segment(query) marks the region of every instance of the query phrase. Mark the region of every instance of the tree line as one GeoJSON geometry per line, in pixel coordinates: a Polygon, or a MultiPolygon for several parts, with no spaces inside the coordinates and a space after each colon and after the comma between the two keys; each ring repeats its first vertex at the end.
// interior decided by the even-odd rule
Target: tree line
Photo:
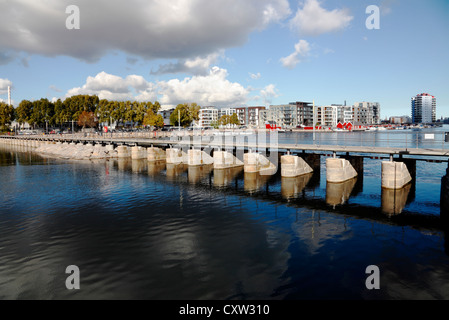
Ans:
{"type": "Polygon", "coordinates": [[[160,102],[114,101],[104,99],[100,99],[94,95],[78,95],[67,98],[64,100],[58,99],[55,103],[45,98],[33,101],[25,100],[21,101],[18,107],[14,108],[3,102],[0,103],[0,129],[4,132],[14,120],[18,122],[20,126],[27,123],[33,127],[58,126],[62,127],[70,122],[75,122],[80,126],[87,127],[85,126],[93,127],[101,123],[109,125],[113,123],[132,123],[137,126],[141,125],[145,125],[157,127],[164,127],[164,121],[161,115],[157,114],[161,107],[160,102]]]}
{"type": "MultiPolygon", "coordinates": [[[[26,123],[34,128],[51,127],[59,127],[68,126],[71,121],[82,127],[96,127],[99,123],[108,125],[109,126],[114,123],[124,124],[125,123],[131,123],[135,126],[150,126],[160,128],[164,127],[164,118],[158,113],[161,108],[160,102],[115,101],[104,99],[100,99],[95,95],[78,95],[67,98],[64,100],[59,99],[53,102],[45,98],[33,101],[25,100],[21,101],[17,109],[3,102],[0,102],[0,130],[5,131],[14,120],[21,126],[26,123]]],[[[195,103],[186,103],[184,104],[178,104],[170,117],[170,124],[176,126],[189,127],[193,121],[199,120],[199,112],[201,107],[195,103]]],[[[231,116],[224,116],[213,126],[233,124],[239,125],[238,116],[235,114],[231,116]]]]}

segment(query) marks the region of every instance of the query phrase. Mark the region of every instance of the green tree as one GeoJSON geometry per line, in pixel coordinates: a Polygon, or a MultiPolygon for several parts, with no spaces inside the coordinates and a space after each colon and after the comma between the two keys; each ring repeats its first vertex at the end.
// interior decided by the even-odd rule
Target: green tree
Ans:
{"type": "Polygon", "coordinates": [[[135,121],[140,124],[142,124],[144,123],[144,119],[147,114],[148,110],[152,110],[152,103],[150,102],[143,102],[137,103],[136,101],[135,106],[135,112],[134,121],[135,121]]]}
{"type": "Polygon", "coordinates": [[[228,115],[222,115],[224,116],[220,117],[219,121],[219,125],[224,126],[228,126],[226,125],[230,124],[230,116],[228,115]]]}
{"type": "Polygon", "coordinates": [[[16,110],[16,116],[17,122],[21,125],[30,121],[31,111],[32,111],[33,103],[27,100],[22,100],[16,110]]]}
{"type": "Polygon", "coordinates": [[[179,121],[178,117],[180,114],[180,120],[182,128],[183,127],[189,127],[194,120],[198,120],[199,118],[199,113],[200,107],[195,103],[191,103],[193,104],[179,104],[171,115],[170,118],[170,123],[175,126],[178,126],[179,121]]]}
{"type": "Polygon", "coordinates": [[[107,122],[110,126],[111,122],[113,105],[114,105],[112,101],[109,101],[105,99],[101,99],[103,100],[100,100],[95,112],[98,118],[99,122],[103,123],[107,122]]]}
{"type": "Polygon", "coordinates": [[[154,113],[150,110],[145,116],[143,122],[144,125],[146,126],[150,126],[154,127],[161,128],[164,126],[164,120],[162,116],[154,113]]]}
{"type": "Polygon", "coordinates": [[[6,131],[11,123],[14,119],[14,116],[15,112],[14,107],[3,102],[0,102],[0,130],[5,131],[6,131]]]}
{"type": "Polygon", "coordinates": [[[241,123],[239,119],[237,114],[235,113],[233,113],[230,117],[230,124],[238,126],[242,125],[241,124],[241,123]]]}

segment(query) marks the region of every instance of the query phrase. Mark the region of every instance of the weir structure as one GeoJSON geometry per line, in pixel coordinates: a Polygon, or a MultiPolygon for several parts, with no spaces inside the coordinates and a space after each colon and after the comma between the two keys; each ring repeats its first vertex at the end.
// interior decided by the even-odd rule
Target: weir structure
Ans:
{"type": "MultiPolygon", "coordinates": [[[[189,169],[192,175],[199,179],[213,170],[217,177],[216,185],[224,185],[229,183],[221,170],[235,169],[236,175],[241,168],[248,179],[258,177],[256,181],[248,182],[248,190],[256,190],[259,185],[258,180],[262,181],[280,171],[283,183],[286,187],[283,191],[287,198],[294,194],[300,193],[307,183],[312,183],[322,170],[326,170],[326,176],[329,204],[334,206],[345,202],[363,180],[364,158],[381,159],[381,173],[382,206],[392,215],[400,213],[404,207],[407,199],[414,194],[416,177],[416,161],[439,162],[448,162],[449,150],[441,149],[411,149],[383,147],[329,146],[266,143],[265,137],[261,144],[251,140],[247,141],[236,139],[218,139],[214,141],[186,140],[115,138],[62,136],[0,136],[0,144],[31,148],[45,152],[51,149],[71,150],[75,153],[127,159],[135,161],[162,162],[166,164],[167,176],[189,169]],[[325,166],[320,160],[325,157],[325,166]]],[[[449,221],[449,167],[441,182],[441,217],[449,221]]],[[[70,154],[65,154],[63,158],[70,158],[70,154]]]]}

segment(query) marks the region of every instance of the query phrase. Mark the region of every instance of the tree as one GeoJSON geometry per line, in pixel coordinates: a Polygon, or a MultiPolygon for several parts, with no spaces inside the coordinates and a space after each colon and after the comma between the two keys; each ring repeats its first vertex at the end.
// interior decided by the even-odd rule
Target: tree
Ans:
{"type": "Polygon", "coordinates": [[[17,122],[21,125],[25,123],[29,122],[33,105],[31,101],[26,100],[22,100],[16,110],[16,116],[17,122]]]}
{"type": "Polygon", "coordinates": [[[230,116],[228,115],[223,115],[219,120],[219,124],[222,126],[228,126],[226,125],[230,124],[230,116]]]}
{"type": "Polygon", "coordinates": [[[98,123],[97,119],[95,116],[94,112],[90,112],[84,111],[80,114],[78,121],[78,125],[83,127],[83,129],[87,126],[91,128],[95,127],[98,123]]]}
{"type": "Polygon", "coordinates": [[[14,116],[15,112],[14,107],[3,102],[0,102],[0,130],[4,131],[8,129],[8,127],[14,119],[14,116]]]}
{"type": "Polygon", "coordinates": [[[164,120],[162,116],[154,113],[150,110],[145,116],[143,121],[143,125],[148,126],[156,127],[158,128],[162,128],[164,125],[164,120]]]}
{"type": "Polygon", "coordinates": [[[233,113],[230,118],[230,124],[233,125],[240,126],[241,124],[240,120],[239,119],[237,114],[235,113],[233,113]]]}
{"type": "Polygon", "coordinates": [[[180,122],[182,127],[189,127],[194,120],[198,120],[199,118],[199,113],[200,107],[195,103],[191,103],[193,104],[179,104],[171,115],[170,118],[170,123],[175,126],[178,126],[179,122],[178,116],[180,115],[180,122]]]}
{"type": "Polygon", "coordinates": [[[101,99],[103,100],[100,100],[98,105],[95,111],[96,116],[97,115],[99,122],[103,123],[107,122],[109,125],[111,121],[111,114],[113,103],[105,99],[101,99]]]}

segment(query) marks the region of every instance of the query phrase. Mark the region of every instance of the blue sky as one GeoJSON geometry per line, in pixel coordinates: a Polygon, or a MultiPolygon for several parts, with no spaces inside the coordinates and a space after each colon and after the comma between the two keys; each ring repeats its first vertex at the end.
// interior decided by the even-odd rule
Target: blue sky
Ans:
{"type": "Polygon", "coordinates": [[[364,101],[381,102],[382,117],[410,114],[410,97],[425,92],[437,96],[437,117],[449,116],[448,64],[449,1],[445,0],[307,0],[299,1],[277,0],[237,0],[107,1],[20,0],[13,3],[0,0],[0,99],[7,100],[6,87],[13,86],[13,101],[16,106],[24,99],[33,100],[42,98],[55,99],[77,94],[97,94],[101,98],[121,100],[158,100],[165,106],[186,102],[196,102],[202,105],[229,106],[282,104],[297,101],[314,101],[318,105],[364,101]],[[370,4],[380,7],[380,30],[368,30],[364,24],[369,15],[365,11],[370,4]],[[80,8],[80,30],[68,30],[66,7],[73,4],[80,8]]]}

